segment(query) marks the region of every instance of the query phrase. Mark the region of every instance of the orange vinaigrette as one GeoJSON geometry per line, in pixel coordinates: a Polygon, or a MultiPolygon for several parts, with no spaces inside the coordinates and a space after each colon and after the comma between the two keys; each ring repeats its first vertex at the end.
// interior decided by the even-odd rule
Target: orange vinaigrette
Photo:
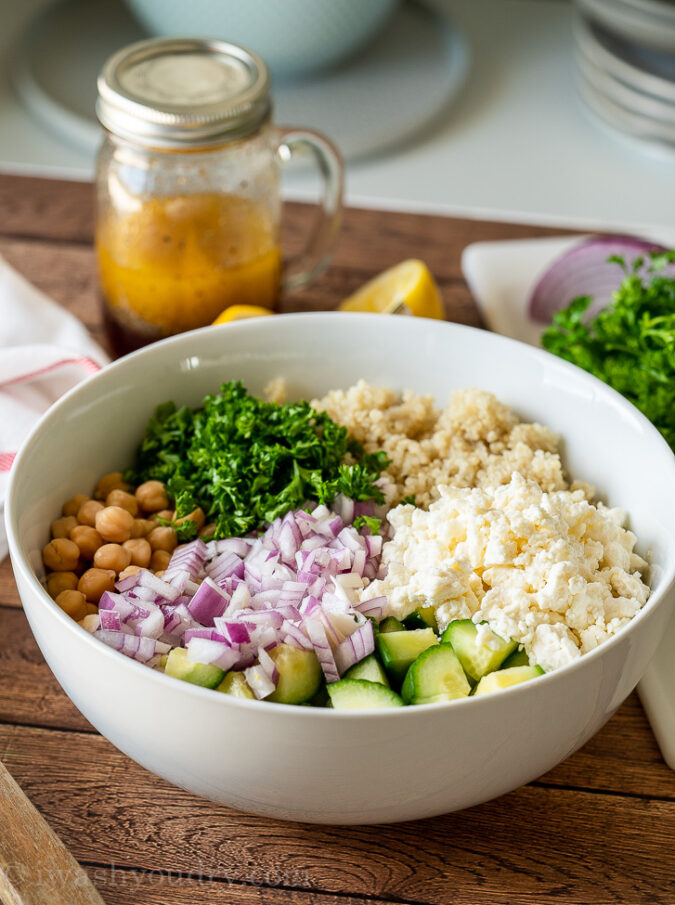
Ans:
{"type": "Polygon", "coordinates": [[[272,308],[279,296],[281,275],[281,253],[275,220],[267,208],[247,198],[211,192],[199,194],[152,197],[142,202],[131,213],[107,208],[97,229],[97,248],[100,280],[112,335],[121,352],[149,341],[209,324],[231,304],[253,304],[272,308]]]}

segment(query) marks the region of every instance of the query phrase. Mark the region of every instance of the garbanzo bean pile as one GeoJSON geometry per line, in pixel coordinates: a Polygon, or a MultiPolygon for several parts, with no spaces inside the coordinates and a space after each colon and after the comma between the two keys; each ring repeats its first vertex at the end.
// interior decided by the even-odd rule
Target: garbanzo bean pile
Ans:
{"type": "Polygon", "coordinates": [[[51,523],[51,540],[42,550],[43,563],[48,571],[46,585],[48,592],[60,607],[77,622],[98,611],[97,605],[105,591],[113,592],[116,581],[142,569],[150,569],[161,577],[178,542],[175,529],[166,522],[177,524],[187,520],[194,521],[201,535],[208,535],[212,528],[204,525],[204,512],[198,508],[187,516],[174,522],[175,512],[169,509],[169,500],[162,482],[151,480],[133,488],[123,480],[122,472],[111,472],[100,479],[91,497],[85,494],[78,494],[62,505],[62,517],[51,523]]]}

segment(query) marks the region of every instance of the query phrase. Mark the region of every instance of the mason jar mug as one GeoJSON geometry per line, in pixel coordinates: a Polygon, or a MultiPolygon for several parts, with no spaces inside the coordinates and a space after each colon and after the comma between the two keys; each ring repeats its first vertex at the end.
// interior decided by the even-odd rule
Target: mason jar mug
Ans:
{"type": "Polygon", "coordinates": [[[186,39],[152,39],[125,48],[109,59],[99,78],[98,116],[105,130],[97,165],[96,248],[104,317],[113,347],[120,354],[166,336],[209,324],[224,310],[235,303],[274,308],[283,289],[307,285],[326,268],[340,226],[343,178],[340,156],[328,139],[310,130],[281,128],[272,123],[268,72],[263,60],[245,49],[225,41],[186,39]],[[322,176],[320,212],[304,254],[282,265],[280,170],[297,152],[313,154],[322,176]]]}

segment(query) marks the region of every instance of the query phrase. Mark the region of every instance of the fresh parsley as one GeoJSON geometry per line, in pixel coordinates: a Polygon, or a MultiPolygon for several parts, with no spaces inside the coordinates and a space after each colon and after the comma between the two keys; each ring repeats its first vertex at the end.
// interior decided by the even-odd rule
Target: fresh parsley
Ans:
{"type": "Polygon", "coordinates": [[[607,307],[586,323],[584,316],[592,300],[588,297],[579,297],[553,316],[553,324],[542,335],[542,345],[549,351],[579,366],[607,383],[631,401],[657,427],[675,452],[675,278],[659,273],[666,265],[675,261],[675,251],[652,254],[645,276],[639,274],[646,261],[638,257],[630,270],[619,255],[608,258],[623,267],[624,279],[607,307]]]}
{"type": "Polygon", "coordinates": [[[356,517],[354,520],[353,525],[356,530],[366,527],[369,529],[371,535],[381,534],[381,519],[374,516],[361,515],[356,517]]]}
{"type": "Polygon", "coordinates": [[[389,462],[384,452],[366,454],[361,445],[350,439],[346,429],[305,402],[277,405],[249,395],[241,382],[224,383],[219,394],[205,396],[201,408],[176,407],[172,401],[159,406],[137,451],[136,463],[125,478],[135,485],[151,479],[163,481],[180,518],[199,506],[216,526],[214,537],[241,536],[263,527],[277,517],[312,500],[330,505],[339,492],[357,501],[385,502],[376,481],[389,462]]]}

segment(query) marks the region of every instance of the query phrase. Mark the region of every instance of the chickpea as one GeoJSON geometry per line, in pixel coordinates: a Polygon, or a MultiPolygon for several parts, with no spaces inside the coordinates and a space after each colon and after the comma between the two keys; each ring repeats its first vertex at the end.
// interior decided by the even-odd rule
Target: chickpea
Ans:
{"type": "Polygon", "coordinates": [[[62,508],[62,512],[63,516],[76,516],[82,504],[90,500],[89,496],[85,494],[76,494],[75,496],[65,503],[62,508]]]}
{"type": "Polygon", "coordinates": [[[57,596],[56,601],[57,605],[73,619],[79,621],[85,617],[88,613],[86,599],[84,594],[78,590],[64,590],[57,596]]]}
{"type": "Polygon", "coordinates": [[[135,518],[132,526],[131,533],[131,538],[133,539],[145,537],[156,527],[157,523],[152,519],[135,518]]]}
{"type": "Polygon", "coordinates": [[[163,572],[168,566],[171,557],[170,553],[164,550],[158,549],[153,552],[150,562],[150,568],[155,572],[163,572]]]}
{"type": "Polygon", "coordinates": [[[169,553],[173,551],[177,545],[177,537],[174,529],[170,527],[158,526],[149,534],[147,539],[153,551],[164,551],[169,553]]]}
{"type": "Polygon", "coordinates": [[[123,479],[122,472],[111,472],[101,478],[96,486],[94,493],[94,497],[98,500],[105,500],[110,492],[117,489],[125,491],[129,490],[129,486],[123,479]]]}
{"type": "Polygon", "coordinates": [[[207,540],[212,539],[214,535],[216,530],[216,523],[209,523],[199,530],[198,535],[201,539],[207,540]]]}
{"type": "Polygon", "coordinates": [[[205,515],[203,511],[200,507],[198,507],[187,515],[175,520],[175,524],[178,525],[182,524],[187,521],[191,521],[194,522],[199,530],[205,525],[205,515]]]}
{"type": "Polygon", "coordinates": [[[123,571],[131,562],[131,552],[125,549],[119,544],[109,543],[103,545],[97,549],[94,555],[94,566],[97,568],[112,570],[117,573],[123,571]]]}
{"type": "Polygon", "coordinates": [[[47,576],[46,585],[47,590],[51,597],[55,599],[63,590],[74,590],[77,588],[78,578],[74,571],[64,571],[62,572],[52,572],[47,576]]]}
{"type": "Polygon", "coordinates": [[[78,523],[75,516],[66,516],[56,520],[51,523],[51,532],[52,538],[65,538],[69,537],[70,532],[78,523]]]}
{"type": "Polygon", "coordinates": [[[97,605],[86,601],[85,606],[87,611],[87,615],[98,615],[99,610],[97,605]]]}
{"type": "Polygon", "coordinates": [[[114,592],[115,572],[112,570],[96,568],[89,568],[80,578],[78,584],[78,591],[82,592],[88,601],[94,603],[98,603],[102,595],[105,591],[114,592]]]}
{"type": "Polygon", "coordinates": [[[152,513],[168,508],[169,500],[162,482],[154,480],[145,482],[137,487],[135,494],[139,505],[145,512],[152,513]]]}
{"type": "Polygon", "coordinates": [[[81,557],[86,560],[92,560],[97,549],[102,545],[103,541],[96,529],[87,525],[78,525],[70,531],[70,539],[76,543],[80,551],[81,557]]]}
{"type": "Polygon", "coordinates": [[[149,541],[144,538],[126,540],[122,546],[124,549],[129,551],[132,564],[143,568],[147,568],[150,562],[152,551],[149,541]]]}
{"type": "Polygon", "coordinates": [[[79,558],[79,549],[75,543],[69,539],[65,538],[58,538],[49,542],[43,549],[42,555],[45,566],[52,571],[73,571],[77,566],[79,558]]]}
{"type": "Polygon", "coordinates": [[[141,567],[134,565],[130,565],[119,574],[119,580],[122,580],[141,571],[141,567]]]}
{"type": "Polygon", "coordinates": [[[161,519],[165,521],[173,521],[175,516],[175,512],[169,509],[165,509],[155,513],[152,517],[154,520],[161,519]]]}
{"type": "Polygon", "coordinates": [[[77,514],[77,521],[81,524],[94,527],[97,513],[101,511],[104,508],[102,503],[94,500],[90,500],[82,504],[77,514]]]}
{"type": "Polygon", "coordinates": [[[97,514],[95,526],[102,538],[106,541],[117,543],[122,543],[130,538],[132,525],[134,520],[132,515],[127,510],[117,506],[110,506],[100,510],[97,514]]]}
{"type": "Polygon", "coordinates": [[[135,518],[138,514],[139,508],[136,497],[132,494],[120,489],[114,489],[106,496],[106,506],[118,506],[130,512],[135,518]]]}

